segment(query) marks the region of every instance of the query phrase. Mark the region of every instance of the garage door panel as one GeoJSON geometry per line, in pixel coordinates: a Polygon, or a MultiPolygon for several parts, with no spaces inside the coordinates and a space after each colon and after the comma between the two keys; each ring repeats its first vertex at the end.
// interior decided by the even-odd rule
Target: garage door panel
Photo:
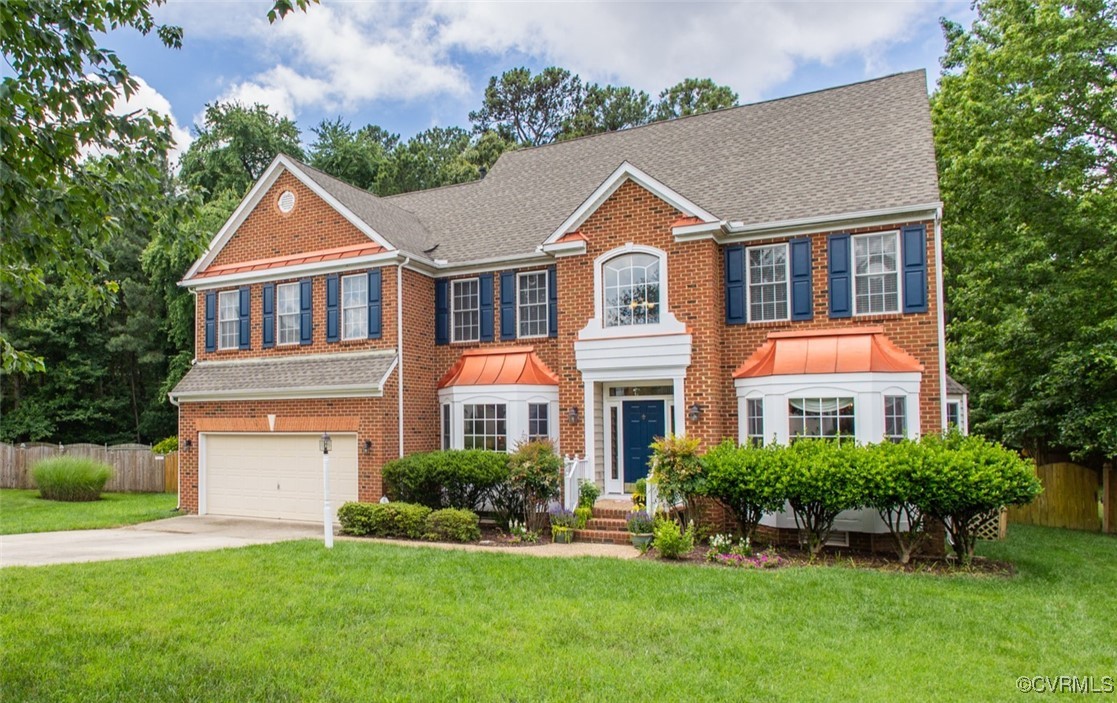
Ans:
{"type": "MultiPolygon", "coordinates": [[[[207,435],[205,448],[206,510],[207,514],[315,521],[320,521],[322,513],[322,455],[318,450],[318,435],[207,435]]],[[[335,435],[330,456],[331,504],[336,520],[336,511],[343,502],[357,500],[357,447],[355,435],[335,435]]]]}

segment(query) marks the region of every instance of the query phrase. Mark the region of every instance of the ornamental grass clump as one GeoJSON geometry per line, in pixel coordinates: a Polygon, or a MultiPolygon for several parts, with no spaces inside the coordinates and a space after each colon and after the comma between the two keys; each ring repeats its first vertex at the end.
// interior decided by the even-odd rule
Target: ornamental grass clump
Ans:
{"type": "Polygon", "coordinates": [[[72,502],[83,502],[99,500],[105,485],[112,475],[112,468],[106,464],[85,458],[68,456],[60,456],[39,461],[32,469],[32,474],[40,493],[40,497],[49,500],[72,502]]]}

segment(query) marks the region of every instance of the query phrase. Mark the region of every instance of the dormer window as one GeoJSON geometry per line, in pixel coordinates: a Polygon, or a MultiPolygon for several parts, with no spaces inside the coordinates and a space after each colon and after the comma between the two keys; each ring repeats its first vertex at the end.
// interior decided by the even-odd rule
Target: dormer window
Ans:
{"type": "Polygon", "coordinates": [[[607,261],[602,265],[603,281],[603,303],[604,323],[605,327],[618,327],[659,323],[661,311],[660,278],[660,259],[652,254],[636,252],[621,255],[607,261]]]}

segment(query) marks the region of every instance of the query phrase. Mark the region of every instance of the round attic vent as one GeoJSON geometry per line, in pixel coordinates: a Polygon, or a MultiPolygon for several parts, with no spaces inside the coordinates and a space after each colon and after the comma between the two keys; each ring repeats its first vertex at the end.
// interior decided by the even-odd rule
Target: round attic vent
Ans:
{"type": "Polygon", "coordinates": [[[279,196],[278,203],[278,207],[282,213],[288,213],[293,210],[295,203],[295,194],[290,191],[285,191],[279,196]]]}

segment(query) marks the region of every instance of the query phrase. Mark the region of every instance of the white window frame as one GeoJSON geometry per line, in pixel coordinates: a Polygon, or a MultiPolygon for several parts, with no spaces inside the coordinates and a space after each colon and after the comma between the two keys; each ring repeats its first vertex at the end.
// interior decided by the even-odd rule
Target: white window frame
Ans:
{"type": "Polygon", "coordinates": [[[884,425],[882,440],[885,441],[898,442],[908,436],[908,400],[906,395],[900,394],[887,394],[882,396],[883,401],[882,416],[884,425]],[[889,419],[898,417],[901,423],[900,432],[889,434],[888,429],[889,419]],[[889,414],[889,401],[899,401],[902,405],[902,415],[889,414]]]}
{"type": "Polygon", "coordinates": [[[761,397],[746,398],[744,403],[745,411],[744,425],[745,431],[745,442],[750,445],[757,446],[763,446],[765,442],[764,399],[761,397]],[[759,434],[753,432],[752,423],[754,419],[759,420],[760,430],[759,434]],[[755,415],[753,411],[756,406],[759,406],[759,416],[755,415]]]}
{"type": "Polygon", "coordinates": [[[301,340],[301,330],[300,325],[301,305],[300,282],[295,282],[276,285],[275,297],[275,338],[277,346],[286,346],[298,344],[301,340]],[[283,291],[293,291],[295,305],[293,313],[282,313],[282,307],[283,291]],[[284,341],[283,334],[283,317],[294,317],[293,338],[288,341],[284,341]]]}
{"type": "Polygon", "coordinates": [[[527,438],[529,441],[541,439],[548,439],[551,435],[551,423],[550,402],[529,402],[527,405],[527,438]],[[545,431],[541,434],[532,431],[532,422],[540,422],[544,423],[545,431]],[[534,408],[541,408],[543,411],[543,418],[532,418],[531,413],[534,408]]]}
{"type": "Polygon", "coordinates": [[[899,230],[876,232],[852,235],[850,244],[851,286],[851,294],[853,301],[853,315],[858,316],[897,314],[902,313],[903,305],[902,245],[899,230]],[[857,265],[856,242],[871,237],[891,237],[895,243],[895,264],[896,268],[892,275],[896,277],[896,308],[891,310],[873,311],[859,311],[857,282],[859,278],[887,275],[888,274],[857,274],[857,265]]]}
{"type": "Polygon", "coordinates": [[[480,341],[481,325],[481,310],[480,277],[453,279],[450,286],[450,329],[452,342],[475,342],[480,341]],[[476,336],[469,338],[458,338],[458,328],[456,316],[460,312],[469,312],[469,310],[458,310],[456,305],[457,299],[457,290],[459,286],[470,283],[476,286],[477,307],[473,309],[476,313],[477,319],[476,327],[477,331],[476,336]]]}
{"type": "Polygon", "coordinates": [[[441,430],[440,435],[441,449],[446,450],[451,449],[453,445],[452,418],[452,405],[449,403],[442,403],[440,407],[441,430]]]}
{"type": "Polygon", "coordinates": [[[364,339],[368,338],[368,277],[367,273],[342,276],[339,293],[341,312],[340,323],[342,339],[347,341],[351,340],[364,339]],[[347,306],[345,292],[346,283],[360,279],[363,283],[365,292],[360,303],[347,306]],[[363,333],[351,336],[347,334],[348,325],[346,323],[346,319],[349,314],[358,314],[358,319],[362,321],[363,333]]]}
{"type": "Polygon", "coordinates": [[[217,349],[222,350],[238,349],[240,345],[239,333],[240,329],[240,290],[235,290],[219,291],[217,298],[217,349]],[[234,308],[237,312],[230,321],[222,316],[225,310],[224,300],[231,297],[235,302],[234,308]],[[232,342],[226,345],[223,330],[225,323],[231,323],[233,331],[231,338],[232,342]]]}
{"type": "Polygon", "coordinates": [[[463,442],[462,446],[466,449],[483,449],[493,451],[507,451],[509,447],[508,418],[508,408],[507,403],[483,402],[463,403],[462,408],[463,413],[462,432],[463,442]],[[481,417],[474,417],[468,420],[464,418],[465,407],[485,409],[481,417]],[[467,435],[466,430],[470,423],[482,422],[482,432],[467,435]],[[475,444],[469,447],[466,441],[466,437],[481,438],[482,446],[475,444]],[[488,434],[487,430],[489,422],[493,423],[494,433],[488,434]],[[487,446],[489,438],[495,439],[493,447],[487,446]],[[503,432],[500,432],[500,427],[503,423],[503,432]],[[491,408],[492,416],[488,415],[491,408]]]}
{"type": "MultiPolygon", "coordinates": [[[[789,244],[787,242],[749,247],[745,249],[746,301],[747,317],[748,321],[760,323],[789,321],[791,317],[791,284],[789,244]],[[752,251],[763,249],[784,249],[784,261],[786,297],[786,306],[787,314],[782,317],[776,317],[768,319],[762,318],[753,318],[752,313],[752,288],[750,255],[752,251]]],[[[758,283],[757,285],[772,285],[770,284],[758,283]]]]}
{"type": "MultiPolygon", "coordinates": [[[[507,385],[472,385],[452,386],[438,390],[438,400],[445,414],[445,407],[450,407],[449,448],[460,449],[465,447],[464,406],[498,404],[506,406],[506,449],[511,452],[522,442],[527,441],[530,433],[529,406],[535,404],[547,404],[549,439],[558,446],[560,413],[558,397],[558,386],[505,384],[507,385]]],[[[443,437],[447,433],[443,425],[443,437]]]]}
{"type": "MultiPolygon", "coordinates": [[[[602,286],[600,292],[602,314],[602,324],[609,328],[632,329],[645,329],[660,324],[664,305],[662,297],[663,289],[662,283],[664,272],[662,266],[662,260],[656,255],[648,252],[636,251],[621,252],[609,259],[602,262],[601,266],[602,286]],[[653,262],[642,268],[649,270],[654,266],[656,270],[656,280],[654,284],[657,291],[657,299],[653,307],[645,302],[644,311],[645,322],[637,322],[633,321],[626,324],[609,324],[608,317],[608,309],[605,303],[608,289],[608,281],[606,270],[612,263],[620,259],[632,258],[638,256],[644,256],[652,258],[653,262]],[[654,322],[646,320],[653,312],[656,317],[654,322]]],[[[651,285],[645,280],[645,288],[651,285]]],[[[635,286],[630,280],[629,286],[635,286]]]]}
{"type": "Polygon", "coordinates": [[[548,270],[536,270],[517,273],[515,293],[516,297],[515,309],[516,313],[516,328],[517,338],[522,339],[542,338],[549,336],[549,288],[550,284],[548,270]],[[543,300],[542,305],[543,312],[542,325],[543,329],[541,333],[531,334],[524,334],[522,325],[526,322],[523,318],[522,308],[526,306],[539,307],[539,303],[524,304],[521,299],[522,281],[528,277],[542,277],[543,300]]]}
{"type": "MultiPolygon", "coordinates": [[[[789,396],[786,400],[788,407],[788,435],[791,442],[800,439],[838,439],[842,441],[855,441],[857,434],[858,405],[856,396],[851,394],[844,396],[817,396],[809,395],[789,396]],[[833,415],[839,434],[832,435],[818,434],[814,435],[802,434],[796,434],[790,429],[793,418],[791,411],[791,403],[796,400],[805,401],[838,401],[837,412],[833,415]],[[853,425],[853,432],[848,434],[840,434],[841,420],[849,418],[853,425]],[[841,414],[842,406],[839,401],[848,401],[852,409],[848,415],[841,414]]],[[[805,428],[807,418],[818,418],[821,432],[821,420],[830,415],[824,415],[821,411],[815,415],[803,415],[805,428]]]]}

